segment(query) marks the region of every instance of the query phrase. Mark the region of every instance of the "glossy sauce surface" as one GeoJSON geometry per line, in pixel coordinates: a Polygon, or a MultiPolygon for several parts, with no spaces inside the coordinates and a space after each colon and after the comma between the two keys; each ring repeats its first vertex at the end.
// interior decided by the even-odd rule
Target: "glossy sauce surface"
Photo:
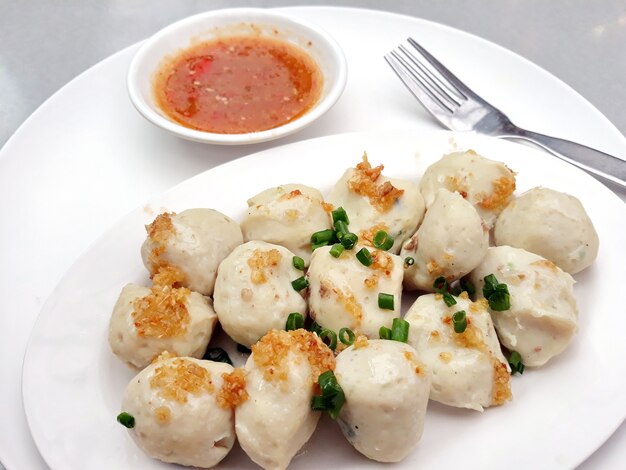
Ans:
{"type": "Polygon", "coordinates": [[[154,79],[154,95],[159,106],[165,114],[175,121],[189,128],[213,133],[236,134],[261,131],[274,128],[292,121],[305,113],[317,102],[322,88],[323,78],[318,66],[306,52],[294,45],[274,38],[261,36],[242,36],[221,38],[199,44],[181,52],[163,64],[154,79]]]}

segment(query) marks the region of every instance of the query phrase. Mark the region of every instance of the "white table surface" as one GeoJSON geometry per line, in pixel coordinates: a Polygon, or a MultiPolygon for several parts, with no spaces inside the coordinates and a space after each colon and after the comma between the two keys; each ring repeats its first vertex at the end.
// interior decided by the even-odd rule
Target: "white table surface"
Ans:
{"type": "MultiPolygon", "coordinates": [[[[28,1],[0,0],[0,146],[4,143],[31,112],[59,88],[79,73],[113,53],[146,37],[172,21],[206,9],[236,6],[280,6],[330,3],[309,1],[207,1],[108,0],[28,1]]],[[[623,79],[626,75],[626,2],[622,0],[603,0],[593,3],[580,0],[555,0],[548,2],[537,0],[450,0],[442,3],[425,0],[382,2],[361,0],[332,2],[337,5],[382,9],[437,21],[491,40],[535,62],[577,90],[613,122],[622,134],[626,134],[626,115],[622,109],[626,96],[623,79]]],[[[33,288],[37,295],[14,302],[14,310],[0,310],[0,333],[11,332],[11,345],[19,345],[18,350],[8,350],[6,344],[0,344],[2,386],[0,392],[0,460],[9,470],[46,468],[30,438],[21,407],[20,382],[21,358],[36,311],[76,257],[115,220],[152,195],[155,189],[162,190],[164,181],[153,181],[149,184],[138,184],[127,205],[119,204],[109,210],[104,217],[91,219],[89,230],[76,233],[55,231],[51,236],[64,234],[71,249],[65,249],[66,257],[25,258],[16,278],[13,267],[0,262],[0,297],[7,297],[14,291],[24,291],[28,285],[28,269],[46,271],[45,282],[33,288]],[[14,318],[29,311],[29,318],[14,318]]],[[[580,469],[621,468],[626,460],[626,425],[623,425],[580,469]]],[[[58,200],[51,194],[42,201],[50,204],[50,220],[42,220],[41,233],[33,234],[28,243],[46,244],[47,225],[53,226],[54,214],[72,201],[58,200]]],[[[166,178],[168,185],[223,161],[210,158],[202,162],[186,161],[179,173],[166,178]]],[[[11,243],[9,224],[6,218],[0,226],[0,240],[11,243]]],[[[28,164],[29,156],[24,154],[24,162],[2,162],[8,170],[12,165],[28,164]]],[[[10,196],[0,186],[0,197],[10,196]]],[[[26,196],[23,202],[26,209],[30,202],[26,196]]],[[[24,187],[24,195],[33,189],[24,187]]],[[[105,193],[91,196],[103,198],[105,193]]]]}

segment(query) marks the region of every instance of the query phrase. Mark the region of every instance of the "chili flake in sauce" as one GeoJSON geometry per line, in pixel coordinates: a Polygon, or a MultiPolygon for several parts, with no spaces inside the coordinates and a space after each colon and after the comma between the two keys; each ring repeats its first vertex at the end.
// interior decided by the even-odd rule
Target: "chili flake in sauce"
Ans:
{"type": "Polygon", "coordinates": [[[193,46],[166,62],[154,77],[154,92],[158,105],[170,118],[188,128],[215,133],[236,134],[261,131],[274,128],[290,122],[307,112],[316,102],[320,94],[323,78],[318,66],[308,54],[293,44],[273,38],[258,36],[242,36],[221,38],[193,46]]]}

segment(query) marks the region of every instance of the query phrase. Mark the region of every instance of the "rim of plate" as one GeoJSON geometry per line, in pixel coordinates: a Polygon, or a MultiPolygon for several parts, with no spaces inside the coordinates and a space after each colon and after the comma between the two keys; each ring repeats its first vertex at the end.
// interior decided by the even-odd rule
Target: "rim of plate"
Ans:
{"type": "Polygon", "coordinates": [[[184,18],[165,27],[143,42],[130,63],[127,78],[127,88],[131,103],[142,116],[156,126],[179,137],[198,142],[221,145],[243,145],[264,142],[288,136],[306,127],[329,111],[338,100],[343,92],[347,82],[347,62],[341,46],[330,34],[320,27],[289,13],[260,8],[234,8],[217,10],[201,13],[184,18]],[[152,79],[162,60],[174,51],[181,50],[181,46],[169,46],[161,50],[161,44],[166,41],[185,42],[187,48],[200,35],[204,34],[212,28],[239,24],[254,22],[278,28],[290,28],[290,34],[312,42],[318,50],[314,58],[322,70],[324,81],[322,95],[312,108],[296,119],[278,127],[262,131],[239,134],[224,134],[201,131],[186,127],[166,117],[152,101],[152,79]],[[146,84],[150,90],[148,99],[144,88],[146,84]],[[155,62],[149,56],[158,55],[159,59],[155,62]],[[203,32],[199,32],[192,28],[201,28],[203,32]],[[146,75],[146,69],[150,70],[146,75]]]}

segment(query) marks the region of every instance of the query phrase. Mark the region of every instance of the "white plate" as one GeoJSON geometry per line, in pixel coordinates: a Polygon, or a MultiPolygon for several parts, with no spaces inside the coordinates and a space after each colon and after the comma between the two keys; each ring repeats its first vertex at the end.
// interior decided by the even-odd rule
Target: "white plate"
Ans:
{"type": "MultiPolygon", "coordinates": [[[[9,469],[41,469],[45,467],[31,437],[22,406],[21,381],[22,364],[28,336],[42,305],[79,255],[122,216],[156,194],[218,164],[271,146],[267,143],[246,147],[215,147],[184,141],[155,128],[138,114],[129,101],[124,81],[131,61],[140,45],[134,45],[104,60],[71,81],[39,108],[0,150],[0,213],[7,222],[0,226],[0,368],[3,381],[0,390],[0,460],[9,469]]],[[[626,155],[626,139],[595,107],[557,78],[509,50],[462,31],[419,18],[371,10],[325,7],[293,7],[281,10],[318,24],[335,37],[345,52],[350,71],[345,92],[330,112],[297,135],[285,138],[284,143],[343,132],[401,129],[437,129],[436,123],[408,93],[381,58],[383,54],[412,35],[493,103],[502,107],[516,123],[595,146],[616,155],[626,155]]],[[[618,465],[626,459],[626,425],[622,425],[618,433],[583,465],[588,469],[618,465]]],[[[615,219],[616,228],[626,233],[624,217],[615,219]]]]}
{"type": "MultiPolygon", "coordinates": [[[[296,181],[327,191],[347,167],[355,164],[366,149],[373,163],[385,162],[385,174],[416,180],[428,165],[449,150],[471,148],[488,157],[501,160],[518,172],[518,193],[539,184],[579,196],[594,223],[601,239],[599,258],[591,268],[578,275],[575,291],[580,311],[580,330],[569,349],[547,366],[513,378],[514,402],[481,414],[430,403],[423,438],[417,450],[405,460],[401,468],[496,468],[506,466],[520,468],[570,468],[585,459],[610,435],[626,415],[626,402],[622,399],[626,381],[624,362],[626,344],[623,340],[623,312],[615,305],[626,273],[624,236],[614,229],[615,219],[626,217],[625,205],[612,192],[589,176],[560,161],[523,146],[482,137],[441,132],[400,132],[371,134],[357,133],[326,137],[275,148],[225,164],[189,180],[130,214],[95,244],[73,266],[47,302],[33,330],[24,363],[23,396],[28,421],[39,450],[52,468],[75,469],[118,469],[155,468],[165,466],[144,456],[116,421],[125,385],[135,374],[113,356],[107,344],[107,329],[111,309],[122,286],[128,282],[149,282],[138,254],[146,223],[152,220],[156,211],[208,206],[240,219],[248,197],[268,187],[296,181]]],[[[349,446],[332,422],[324,420],[304,453],[293,461],[293,468],[357,467],[372,464],[349,446]]],[[[237,447],[219,467],[224,468],[255,467],[237,447]]]]}

